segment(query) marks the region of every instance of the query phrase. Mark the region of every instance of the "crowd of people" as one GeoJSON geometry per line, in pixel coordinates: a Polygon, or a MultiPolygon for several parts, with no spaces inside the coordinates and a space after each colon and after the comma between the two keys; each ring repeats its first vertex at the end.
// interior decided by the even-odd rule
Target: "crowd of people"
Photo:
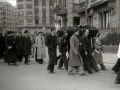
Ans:
{"type": "MultiPolygon", "coordinates": [[[[42,59],[46,58],[46,47],[48,48],[48,52],[49,60],[47,69],[48,73],[53,74],[55,73],[54,69],[55,65],[59,64],[58,65],[58,69],[61,70],[65,70],[62,68],[64,64],[64,66],[66,71],[68,71],[68,75],[74,75],[73,70],[76,70],[79,74],[81,76],[85,76],[89,74],[91,74],[95,72],[99,72],[100,70],[98,67],[98,63],[101,67],[101,70],[106,70],[106,68],[103,62],[102,52],[104,51],[102,49],[103,47],[101,43],[101,35],[99,34],[95,37],[97,37],[94,42],[94,50],[92,50],[91,45],[91,43],[88,37],[89,33],[89,30],[85,28],[83,31],[83,35],[82,36],[78,35],[80,34],[79,29],[75,28],[73,34],[69,39],[68,37],[68,33],[67,31],[63,31],[63,35],[62,36],[58,36],[55,28],[51,28],[51,33],[46,36],[46,39],[43,35],[43,32],[38,32],[37,35],[38,33],[37,37],[31,37],[28,30],[25,30],[23,35],[21,31],[16,34],[14,32],[10,31],[7,32],[7,34],[3,39],[2,37],[0,46],[1,50],[0,56],[4,56],[5,63],[9,63],[7,64],[10,65],[13,63],[16,66],[18,66],[17,61],[21,61],[21,63],[24,57],[25,59],[24,64],[29,65],[30,59],[30,55],[33,57],[35,57],[35,61],[39,63],[39,64],[43,64],[44,60],[42,59]],[[57,45],[60,54],[57,57],[57,45]],[[68,51],[68,57],[66,54],[68,51]]],[[[118,65],[117,69],[114,69],[114,71],[118,73],[118,76],[116,80],[116,83],[120,83],[120,77],[119,62],[119,58],[117,64],[118,65]]]]}

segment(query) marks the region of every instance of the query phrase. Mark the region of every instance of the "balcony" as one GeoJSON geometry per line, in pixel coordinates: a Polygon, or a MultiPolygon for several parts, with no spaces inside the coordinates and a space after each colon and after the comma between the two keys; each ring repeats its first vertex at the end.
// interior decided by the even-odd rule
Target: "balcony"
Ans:
{"type": "Polygon", "coordinates": [[[116,1],[117,0],[92,0],[91,2],[91,6],[89,7],[93,8],[94,7],[95,8],[100,6],[111,2],[112,3],[116,1]]]}
{"type": "Polygon", "coordinates": [[[59,5],[57,5],[54,10],[56,12],[57,16],[63,16],[67,15],[67,11],[66,7],[63,7],[59,5]]]}
{"type": "Polygon", "coordinates": [[[80,13],[84,11],[85,11],[86,7],[85,2],[86,1],[82,2],[79,4],[79,8],[78,13],[80,13]]]}
{"type": "Polygon", "coordinates": [[[78,12],[79,8],[79,4],[73,4],[73,12],[76,13],[78,12]]]}

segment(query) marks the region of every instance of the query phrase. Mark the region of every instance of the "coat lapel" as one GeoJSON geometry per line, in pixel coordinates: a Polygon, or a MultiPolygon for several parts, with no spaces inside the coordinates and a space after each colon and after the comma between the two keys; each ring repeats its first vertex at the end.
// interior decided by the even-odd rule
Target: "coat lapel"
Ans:
{"type": "Polygon", "coordinates": [[[75,39],[77,43],[79,43],[79,39],[74,35],[74,39],[75,39]]]}

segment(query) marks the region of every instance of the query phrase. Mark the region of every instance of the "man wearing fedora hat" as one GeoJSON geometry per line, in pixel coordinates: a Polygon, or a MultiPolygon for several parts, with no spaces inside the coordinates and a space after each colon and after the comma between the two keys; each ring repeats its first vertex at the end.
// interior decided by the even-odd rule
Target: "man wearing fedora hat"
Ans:
{"type": "Polygon", "coordinates": [[[31,38],[28,36],[29,32],[30,31],[26,30],[24,32],[25,35],[23,37],[23,54],[25,58],[25,60],[24,64],[29,65],[28,60],[28,56],[31,55],[31,38]]]}

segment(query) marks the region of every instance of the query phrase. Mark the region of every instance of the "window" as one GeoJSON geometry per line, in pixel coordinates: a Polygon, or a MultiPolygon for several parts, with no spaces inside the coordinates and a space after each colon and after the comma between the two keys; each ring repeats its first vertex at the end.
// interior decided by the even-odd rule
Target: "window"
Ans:
{"type": "Polygon", "coordinates": [[[31,19],[27,19],[27,25],[29,25],[33,24],[33,20],[31,19]]]}
{"type": "Polygon", "coordinates": [[[17,2],[22,2],[24,0],[17,0],[17,2]]]}
{"type": "Polygon", "coordinates": [[[46,19],[43,19],[43,25],[46,24],[46,19]]]}
{"type": "Polygon", "coordinates": [[[37,19],[35,19],[35,24],[39,24],[39,20],[37,19]]]}
{"type": "Polygon", "coordinates": [[[19,4],[18,7],[18,9],[23,9],[23,7],[24,9],[23,4],[19,4]]]}
{"type": "Polygon", "coordinates": [[[44,11],[43,13],[43,18],[45,18],[46,17],[46,13],[44,11]]]}
{"type": "Polygon", "coordinates": [[[53,6],[51,4],[50,6],[50,10],[53,10],[53,6]]]}
{"type": "Polygon", "coordinates": [[[26,12],[27,16],[33,16],[33,12],[32,11],[28,11],[26,12]]]}
{"type": "Polygon", "coordinates": [[[80,0],[73,0],[75,4],[79,4],[80,2],[80,0]]]}
{"type": "Polygon", "coordinates": [[[24,25],[24,20],[18,20],[18,24],[20,25],[24,25]]]}
{"type": "Polygon", "coordinates": [[[46,9],[46,6],[44,4],[42,7],[43,11],[47,10],[46,9]]]}
{"type": "Polygon", "coordinates": [[[52,18],[50,21],[50,24],[54,24],[54,20],[52,18]]]}
{"type": "Polygon", "coordinates": [[[25,0],[28,1],[33,1],[31,0],[25,0]]]}
{"type": "Polygon", "coordinates": [[[46,2],[45,1],[47,0],[42,0],[42,4],[43,2],[45,5],[46,2]]]}
{"type": "Polygon", "coordinates": [[[50,12],[50,17],[51,19],[54,15],[53,12],[50,12]]]}
{"type": "Polygon", "coordinates": [[[24,12],[22,11],[20,12],[18,12],[18,17],[20,17],[24,16],[24,12]]]}
{"type": "Polygon", "coordinates": [[[32,9],[32,4],[26,4],[26,8],[28,9],[32,9]]]}

